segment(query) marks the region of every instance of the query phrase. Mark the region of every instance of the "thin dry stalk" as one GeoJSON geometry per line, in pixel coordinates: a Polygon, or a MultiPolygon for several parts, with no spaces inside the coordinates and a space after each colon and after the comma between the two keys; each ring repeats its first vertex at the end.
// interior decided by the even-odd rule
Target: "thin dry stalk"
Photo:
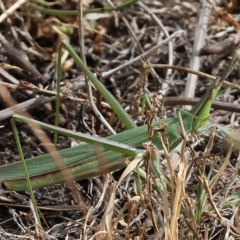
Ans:
{"type": "MultiPolygon", "coordinates": [[[[170,239],[171,235],[170,223],[171,219],[171,211],[170,207],[171,203],[169,204],[169,194],[166,185],[165,181],[162,178],[163,191],[163,195],[162,193],[163,199],[163,205],[164,221],[164,225],[163,227],[166,238],[166,239],[170,239]]],[[[176,188],[175,187],[174,185],[170,185],[172,186],[172,189],[176,188]]],[[[171,200],[172,202],[172,199],[171,200]]]]}
{"type": "Polygon", "coordinates": [[[176,191],[171,211],[171,218],[170,222],[171,238],[169,239],[178,239],[178,222],[181,206],[182,208],[182,200],[184,199],[185,193],[185,187],[184,189],[187,172],[187,168],[186,151],[187,135],[184,128],[183,122],[179,118],[180,126],[180,130],[183,137],[181,153],[181,159],[179,167],[179,171],[176,178],[176,186],[175,191],[176,191]]]}
{"type": "MultiPolygon", "coordinates": [[[[166,37],[168,38],[169,36],[168,30],[167,29],[163,24],[162,22],[146,5],[139,1],[139,2],[136,3],[147,12],[153,19],[163,32],[166,37]]],[[[164,95],[167,91],[166,90],[168,89],[168,85],[170,85],[166,82],[169,81],[171,76],[172,76],[172,69],[168,69],[166,74],[166,78],[164,79],[167,81],[162,82],[162,87],[163,93],[164,95]]],[[[168,46],[168,64],[171,65],[173,64],[173,46],[172,41],[169,41],[168,46]]]]}
{"type": "MultiPolygon", "coordinates": [[[[148,66],[150,66],[154,68],[160,68],[164,69],[171,68],[176,70],[183,71],[190,73],[195,74],[199,76],[210,80],[213,81],[217,78],[216,77],[205,73],[203,72],[193,70],[189,68],[179,66],[163,64],[152,64],[148,66]]],[[[223,85],[234,89],[234,88],[240,91],[240,87],[237,85],[227,81],[223,81],[223,85]]]]}
{"type": "Polygon", "coordinates": [[[113,233],[113,217],[112,219],[114,208],[114,200],[117,188],[118,188],[127,175],[131,173],[136,167],[138,163],[142,160],[142,155],[144,154],[138,154],[130,163],[124,171],[120,178],[118,182],[113,184],[112,188],[112,192],[110,198],[105,212],[102,218],[102,220],[100,224],[100,231],[106,231],[107,233],[107,239],[111,239],[111,237],[113,233]]]}
{"type": "Polygon", "coordinates": [[[216,174],[211,180],[209,184],[210,189],[212,189],[213,185],[217,183],[218,180],[221,176],[229,163],[230,157],[231,157],[232,149],[232,145],[230,145],[230,147],[226,157],[225,157],[224,161],[221,165],[220,169],[218,170],[216,174]]]}
{"type": "MultiPolygon", "coordinates": [[[[85,75],[85,82],[87,87],[88,97],[89,102],[92,109],[95,114],[95,115],[107,128],[111,134],[116,134],[116,133],[109,124],[99,111],[93,99],[92,88],[91,83],[87,77],[85,75]]],[[[78,33],[79,38],[80,54],[82,60],[85,65],[86,65],[86,61],[84,49],[84,32],[83,17],[82,0],[78,0],[78,20],[79,24],[78,33]]]]}
{"type": "MultiPolygon", "coordinates": [[[[212,150],[214,142],[214,140],[216,133],[216,128],[214,128],[211,135],[207,145],[204,152],[204,156],[208,156],[210,155],[210,153],[212,150]]],[[[200,168],[202,169],[200,170],[201,174],[204,174],[205,173],[205,169],[207,161],[207,158],[205,158],[207,157],[203,158],[203,161],[200,168]]]]}
{"type": "Polygon", "coordinates": [[[156,217],[154,212],[153,207],[151,200],[152,190],[153,192],[153,185],[152,187],[153,181],[152,176],[150,172],[150,163],[151,161],[158,162],[159,160],[158,152],[155,146],[150,142],[149,143],[145,143],[144,146],[146,147],[146,151],[144,159],[146,175],[146,193],[144,193],[144,199],[151,215],[152,222],[154,226],[156,232],[159,232],[158,227],[156,221],[156,217]]]}
{"type": "MultiPolygon", "coordinates": [[[[228,220],[226,223],[226,219],[223,218],[220,213],[213,199],[212,194],[207,181],[205,177],[204,178],[200,178],[199,176],[199,179],[206,190],[207,194],[208,194],[208,198],[209,202],[215,211],[220,221],[224,228],[226,228],[230,225],[228,220]]],[[[239,234],[238,230],[232,225],[230,227],[232,231],[236,233],[237,234],[239,234]]],[[[229,150],[229,151],[226,158],[231,156],[232,150],[232,146],[229,150]]]]}
{"type": "Polygon", "coordinates": [[[12,14],[20,7],[26,2],[28,1],[26,0],[19,0],[16,2],[8,9],[0,16],[0,23],[2,22],[8,17],[12,14]]]}

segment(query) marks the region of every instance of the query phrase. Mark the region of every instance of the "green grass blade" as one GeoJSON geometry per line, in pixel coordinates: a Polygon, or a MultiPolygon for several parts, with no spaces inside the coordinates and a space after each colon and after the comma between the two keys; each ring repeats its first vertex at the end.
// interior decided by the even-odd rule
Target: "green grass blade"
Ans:
{"type": "MultiPolygon", "coordinates": [[[[23,123],[32,124],[30,123],[39,125],[42,129],[50,131],[56,131],[60,134],[64,136],[75,138],[76,140],[80,140],[88,143],[94,145],[99,145],[105,149],[110,150],[117,152],[121,154],[125,154],[131,156],[135,156],[137,150],[137,154],[139,153],[136,148],[130,146],[120,142],[110,141],[109,138],[102,138],[95,136],[78,132],[76,132],[66,129],[54,126],[39,121],[24,117],[24,116],[16,114],[13,115],[15,121],[23,123]]],[[[121,137],[119,137],[119,140],[121,140],[121,137]]],[[[71,148],[68,150],[71,151],[71,148]]],[[[119,133],[118,136],[120,135],[119,133]]]]}
{"type": "Polygon", "coordinates": [[[105,87],[92,73],[89,69],[83,62],[70,45],[66,41],[62,41],[62,43],[64,47],[69,53],[79,67],[83,70],[85,74],[90,80],[103,97],[109,104],[112,108],[121,121],[129,129],[135,128],[137,127],[133,120],[131,118],[119,103],[113,96],[105,87]]]}
{"type": "MultiPolygon", "coordinates": [[[[57,63],[57,72],[56,89],[56,100],[55,117],[55,122],[54,124],[57,128],[59,125],[60,107],[61,102],[60,101],[60,83],[62,79],[61,61],[62,55],[62,47],[60,43],[58,46],[57,63]]],[[[58,133],[56,130],[54,133],[54,142],[55,146],[57,146],[58,138],[58,133]]]]}
{"type": "Polygon", "coordinates": [[[38,210],[35,199],[33,191],[33,189],[29,175],[28,169],[25,162],[24,156],[21,145],[19,137],[19,135],[14,119],[11,119],[11,123],[13,131],[14,136],[16,141],[17,147],[21,162],[24,174],[26,179],[23,180],[26,182],[27,186],[26,186],[29,191],[31,199],[32,199],[33,204],[35,213],[39,224],[41,225],[41,222],[38,210]]]}

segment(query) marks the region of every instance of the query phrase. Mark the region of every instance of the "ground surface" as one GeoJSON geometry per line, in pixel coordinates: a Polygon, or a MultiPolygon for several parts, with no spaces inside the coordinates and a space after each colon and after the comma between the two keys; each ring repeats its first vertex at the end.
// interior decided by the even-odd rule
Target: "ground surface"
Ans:
{"type": "MultiPolygon", "coordinates": [[[[0,239],[108,239],[152,239],[239,239],[240,234],[239,219],[239,178],[237,172],[238,152],[235,148],[229,161],[224,168],[220,169],[224,164],[230,144],[217,134],[212,147],[208,144],[211,134],[210,130],[200,135],[198,139],[190,137],[187,148],[181,153],[181,148],[172,151],[170,163],[162,152],[160,156],[161,169],[166,179],[150,172],[149,178],[139,183],[138,179],[133,173],[126,177],[118,188],[114,190],[114,183],[119,180],[123,170],[114,173],[76,182],[77,192],[71,191],[65,183],[48,186],[35,191],[36,201],[42,215],[42,228],[37,225],[29,206],[29,191],[14,192],[6,190],[3,183],[0,195],[0,239]],[[201,179],[207,193],[197,221],[195,210],[202,198],[197,195],[197,186],[201,179]],[[170,182],[171,188],[157,188],[150,183],[159,179],[163,186],[170,182]],[[178,183],[182,178],[183,189],[178,183]],[[183,164],[188,171],[184,173],[183,164]],[[210,176],[210,180],[206,180],[205,176],[210,176]]],[[[215,1],[218,5],[211,4],[208,10],[204,8],[205,16],[200,15],[203,8],[201,1],[141,1],[120,11],[85,15],[84,19],[85,33],[84,41],[87,64],[94,74],[97,70],[100,76],[140,55],[160,43],[170,35],[180,30],[185,31],[171,41],[172,45],[164,44],[145,58],[152,64],[167,64],[192,68],[213,76],[221,75],[228,65],[232,54],[240,41],[239,32],[239,15],[240,5],[235,1],[215,1]],[[193,52],[199,53],[200,58],[193,57],[193,52]],[[138,42],[131,36],[130,31],[134,34],[138,42]]],[[[42,13],[34,8],[29,0],[29,5],[25,4],[0,22],[0,65],[0,77],[3,82],[22,86],[15,90],[13,85],[6,86],[17,103],[25,103],[28,111],[34,119],[53,125],[55,102],[50,94],[55,90],[57,46],[60,40],[67,39],[79,55],[80,51],[78,36],[78,24],[76,16],[60,17],[42,13]],[[24,89],[27,81],[40,89],[50,90],[50,93],[36,93],[24,89]],[[36,101],[28,103],[31,99],[36,101]]],[[[156,68],[154,73],[150,72],[144,83],[143,63],[139,60],[102,79],[103,83],[129,112],[136,124],[141,125],[148,120],[149,112],[141,115],[139,110],[144,93],[148,95],[153,104],[157,106],[155,120],[175,116],[175,109],[190,101],[192,96],[201,97],[211,83],[208,79],[199,77],[195,87],[190,84],[194,81],[185,71],[156,68]]],[[[94,133],[104,138],[111,134],[96,117],[87,101],[87,92],[84,82],[83,72],[76,66],[68,55],[63,64],[62,85],[66,86],[61,107],[60,126],[86,133],[94,133]]],[[[9,97],[1,93],[0,112],[1,127],[0,144],[0,165],[20,161],[10,123],[12,113],[8,107],[11,103],[9,97]]],[[[210,113],[210,123],[220,123],[237,129],[239,124],[238,89],[228,89],[218,100],[228,103],[227,110],[215,110],[210,113]],[[236,108],[232,114],[229,107],[234,104],[236,108]]],[[[19,124],[18,129],[26,159],[42,154],[46,151],[25,124],[19,124]]],[[[116,132],[121,132],[126,128],[117,120],[108,104],[103,103],[95,90],[93,94],[101,112],[116,132]]],[[[77,4],[73,0],[47,8],[62,10],[77,9],[77,4]]],[[[70,147],[76,141],[60,136],[58,149],[70,147]]],[[[238,85],[240,67],[236,66],[227,80],[238,85]]],[[[1,16],[16,2],[4,0],[0,7],[1,16]]],[[[107,6],[105,1],[96,1],[85,9],[107,6]]],[[[48,133],[49,138],[53,139],[53,135],[48,133]]],[[[115,5],[122,1],[113,1],[115,5]]],[[[7,93],[2,84],[3,93],[7,93]]]]}

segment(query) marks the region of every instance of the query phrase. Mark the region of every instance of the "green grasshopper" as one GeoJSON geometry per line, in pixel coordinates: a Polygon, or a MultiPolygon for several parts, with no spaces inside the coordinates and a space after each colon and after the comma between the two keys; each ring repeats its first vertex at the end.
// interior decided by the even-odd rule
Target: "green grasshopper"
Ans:
{"type": "MultiPolygon", "coordinates": [[[[104,172],[111,172],[122,168],[126,166],[125,162],[127,158],[131,159],[144,151],[141,148],[143,143],[148,142],[148,128],[146,124],[140,127],[135,127],[131,120],[126,124],[126,117],[128,115],[108,91],[96,78],[84,64],[74,51],[73,52],[69,44],[63,42],[63,46],[67,49],[78,65],[81,67],[97,89],[115,110],[120,119],[124,121],[128,128],[133,128],[123,132],[106,138],[94,137],[84,134],[78,133],[58,127],[43,123],[18,115],[14,114],[13,119],[19,122],[36,123],[45,130],[56,131],[60,134],[78,139],[86,142],[86,143],[75,147],[58,151],[74,180],[79,180],[89,178],[100,175],[104,172]],[[94,144],[101,145],[103,148],[101,152],[97,154],[94,144]]],[[[231,63],[230,70],[225,73],[221,78],[216,78],[197,104],[193,107],[191,111],[182,113],[181,117],[186,133],[196,130],[206,125],[212,103],[216,96],[220,88],[223,81],[227,76],[236,62],[235,56],[231,63]]],[[[61,171],[48,153],[44,155],[36,157],[26,160],[26,164],[33,189],[42,187],[56,183],[60,183],[64,181],[61,171]]],[[[169,145],[169,150],[173,150],[182,140],[181,134],[179,132],[179,118],[168,118],[161,121],[153,123],[155,130],[151,140],[158,149],[162,149],[162,144],[159,139],[159,134],[165,134],[168,139],[169,145]],[[161,124],[167,126],[167,132],[162,133],[161,124]]],[[[28,189],[24,172],[23,171],[21,162],[15,163],[0,167],[0,179],[8,189],[15,190],[24,190],[28,189]]]]}

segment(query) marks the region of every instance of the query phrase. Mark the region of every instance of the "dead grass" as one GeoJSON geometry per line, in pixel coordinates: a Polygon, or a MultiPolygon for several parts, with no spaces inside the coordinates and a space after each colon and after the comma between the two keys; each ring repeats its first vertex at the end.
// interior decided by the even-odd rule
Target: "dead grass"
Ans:
{"type": "MultiPolygon", "coordinates": [[[[0,196],[0,239],[167,239],[239,239],[239,195],[238,150],[233,148],[216,132],[209,128],[197,137],[185,136],[185,129],[180,129],[184,137],[181,147],[172,152],[168,151],[166,140],[162,140],[167,147],[159,152],[150,144],[145,145],[147,151],[143,161],[140,155],[127,163],[126,169],[110,174],[77,182],[74,187],[79,195],[79,203],[65,184],[55,184],[35,191],[38,206],[42,214],[43,226],[37,225],[29,206],[29,192],[13,192],[1,189],[0,196]],[[147,175],[145,181],[132,171],[138,166],[146,171],[147,175]]],[[[178,97],[183,96],[186,85],[187,73],[179,70],[159,69],[151,70],[147,78],[142,67],[143,63],[138,61],[104,77],[111,70],[122,65],[157,45],[165,38],[180,29],[185,30],[184,34],[172,40],[170,44],[162,46],[146,58],[148,63],[189,66],[194,58],[195,29],[200,18],[201,3],[189,0],[184,2],[168,1],[141,1],[147,8],[137,4],[122,11],[120,16],[112,11],[106,15],[88,15],[85,20],[85,54],[88,65],[94,73],[100,68],[105,85],[130,113],[133,118],[139,125],[166,117],[172,117],[179,102],[178,97]],[[144,94],[148,95],[154,105],[154,111],[140,115],[139,110],[144,94]],[[175,97],[175,107],[164,106],[164,98],[175,97]],[[138,44],[127,31],[126,20],[137,39],[138,44]]],[[[0,20],[1,37],[0,76],[13,97],[27,109],[35,119],[49,123],[54,123],[54,106],[52,94],[55,88],[55,64],[57,44],[61,39],[68,39],[74,48],[79,53],[77,26],[77,20],[75,16],[63,18],[43,14],[24,4],[9,15],[4,14],[15,2],[5,0],[0,6],[1,15],[0,20]],[[26,89],[26,81],[31,83],[30,89],[26,89]]],[[[201,52],[199,67],[193,66],[194,70],[213,75],[221,75],[227,64],[232,51],[239,43],[238,14],[240,7],[238,1],[231,1],[231,6],[221,4],[221,11],[216,7],[211,9],[204,38],[198,41],[205,41],[209,48],[204,48],[201,52]]],[[[94,133],[104,137],[109,134],[93,113],[86,100],[87,96],[82,74],[72,61],[66,55],[63,78],[65,100],[61,108],[61,126],[74,128],[78,131],[94,133]]],[[[11,109],[6,108],[8,104],[2,100],[0,114],[1,120],[0,153],[1,164],[11,163],[18,158],[10,124],[11,109]]],[[[20,125],[20,132],[26,133],[28,137],[21,136],[25,153],[27,158],[41,154],[44,150],[26,126],[20,125]]],[[[227,125],[235,129],[239,126],[239,114],[220,110],[211,113],[210,123],[227,125]]],[[[124,130],[124,126],[119,123],[108,104],[103,102],[100,96],[94,94],[98,107],[112,127],[118,132],[124,130]]],[[[238,105],[238,90],[228,90],[219,100],[238,105]]],[[[191,89],[197,97],[202,97],[210,82],[199,78],[196,89],[191,89]]],[[[51,8],[74,9],[77,4],[73,1],[67,1],[51,8]]],[[[239,69],[235,68],[227,80],[236,84],[239,80],[239,69]]],[[[74,141],[61,137],[59,148],[69,147],[74,141]]]]}

